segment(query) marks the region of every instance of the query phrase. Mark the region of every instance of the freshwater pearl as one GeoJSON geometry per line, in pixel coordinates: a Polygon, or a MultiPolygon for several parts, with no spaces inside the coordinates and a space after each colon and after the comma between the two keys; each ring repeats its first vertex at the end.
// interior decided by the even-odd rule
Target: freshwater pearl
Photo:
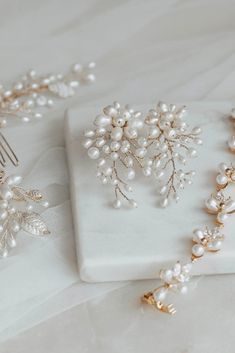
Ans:
{"type": "Polygon", "coordinates": [[[118,116],[118,117],[113,118],[113,125],[117,127],[123,127],[125,125],[126,121],[123,117],[118,116]]]}
{"type": "Polygon", "coordinates": [[[167,293],[167,289],[165,288],[161,288],[159,289],[155,291],[154,291],[153,295],[154,299],[156,302],[161,301],[163,301],[166,297],[167,293]]]}
{"type": "Polygon", "coordinates": [[[129,206],[132,208],[137,208],[138,206],[137,202],[135,200],[131,199],[129,202],[129,206]]]}
{"type": "Polygon", "coordinates": [[[12,175],[8,177],[6,181],[7,185],[11,186],[18,185],[22,182],[22,177],[19,175],[12,175]]]}
{"type": "Polygon", "coordinates": [[[137,130],[128,126],[129,127],[125,127],[124,130],[125,133],[128,138],[133,139],[137,138],[138,135],[137,130]]]}
{"type": "Polygon", "coordinates": [[[202,245],[196,244],[194,245],[193,245],[192,249],[192,253],[195,257],[199,257],[203,256],[204,252],[204,247],[202,245]]]}
{"type": "Polygon", "coordinates": [[[200,242],[204,237],[204,232],[200,229],[195,229],[193,232],[193,240],[196,242],[200,242]]]}
{"type": "Polygon", "coordinates": [[[112,152],[110,156],[110,158],[114,161],[118,160],[119,156],[117,152],[112,152]]]}
{"type": "Polygon", "coordinates": [[[97,136],[101,136],[105,135],[106,131],[107,130],[103,127],[100,127],[96,129],[95,133],[97,136]]]}
{"type": "Polygon", "coordinates": [[[117,109],[114,107],[110,105],[108,106],[106,106],[103,110],[104,114],[105,114],[111,117],[116,117],[118,113],[117,109]]]}
{"type": "Polygon", "coordinates": [[[111,117],[103,115],[98,115],[95,119],[94,123],[95,125],[103,127],[111,124],[111,117]]]}
{"type": "Polygon", "coordinates": [[[92,159],[98,159],[100,155],[99,149],[95,147],[90,147],[92,148],[89,148],[88,152],[88,156],[92,159]]]}
{"type": "Polygon", "coordinates": [[[106,142],[107,141],[103,138],[98,138],[96,141],[96,146],[99,148],[103,146],[106,142]]]}
{"type": "Polygon", "coordinates": [[[231,150],[231,151],[235,151],[235,136],[232,136],[228,141],[228,145],[231,150]]]}
{"type": "Polygon", "coordinates": [[[221,171],[223,174],[228,168],[228,166],[224,163],[220,163],[218,167],[219,171],[221,171]]]}
{"type": "Polygon", "coordinates": [[[135,154],[136,152],[136,156],[140,158],[144,158],[144,156],[145,156],[147,152],[146,148],[138,148],[137,150],[136,148],[135,154]]]}
{"type": "Polygon", "coordinates": [[[213,199],[215,198],[208,198],[210,199],[206,200],[206,203],[205,203],[208,210],[213,211],[211,212],[216,212],[218,211],[218,207],[217,202],[213,199]]]}
{"type": "Polygon", "coordinates": [[[94,141],[90,139],[85,139],[87,140],[84,140],[82,144],[84,148],[88,149],[89,148],[91,147],[94,141]]]}
{"type": "Polygon", "coordinates": [[[84,132],[84,136],[90,138],[95,136],[95,132],[92,130],[87,130],[84,132]]]}
{"type": "Polygon", "coordinates": [[[123,133],[123,129],[120,127],[114,127],[113,129],[112,127],[111,134],[111,139],[115,141],[118,141],[122,139],[123,133]]]}
{"type": "Polygon", "coordinates": [[[135,177],[135,170],[133,169],[128,169],[127,174],[127,179],[129,180],[133,180],[135,177]]]}
{"type": "Polygon", "coordinates": [[[224,175],[218,174],[216,178],[216,182],[220,185],[224,185],[227,184],[228,180],[228,178],[224,175]]]}
{"type": "Polygon", "coordinates": [[[147,139],[143,137],[139,137],[138,140],[138,145],[141,147],[146,147],[148,144],[147,139]]]}
{"type": "Polygon", "coordinates": [[[160,112],[164,112],[163,113],[168,111],[168,109],[167,104],[161,101],[159,102],[157,107],[160,112]]]}
{"type": "Polygon", "coordinates": [[[115,209],[119,209],[121,206],[122,205],[120,200],[118,199],[117,199],[113,202],[113,206],[115,209]]]}
{"type": "Polygon", "coordinates": [[[219,214],[218,212],[217,219],[218,222],[223,224],[227,219],[228,217],[229,216],[225,213],[220,212],[219,214]]]}
{"type": "Polygon", "coordinates": [[[1,211],[0,209],[0,220],[2,221],[6,219],[8,215],[8,212],[7,211],[2,209],[1,211]]]}
{"type": "Polygon", "coordinates": [[[119,150],[120,148],[120,143],[116,141],[112,141],[114,142],[111,142],[110,146],[111,150],[115,152],[119,150]]]}
{"type": "Polygon", "coordinates": [[[159,128],[155,127],[150,127],[148,133],[149,138],[156,138],[160,135],[160,131],[159,128]]]}
{"type": "Polygon", "coordinates": [[[220,240],[216,240],[212,242],[208,245],[208,248],[212,251],[216,251],[220,250],[222,246],[222,242],[220,240]]]}

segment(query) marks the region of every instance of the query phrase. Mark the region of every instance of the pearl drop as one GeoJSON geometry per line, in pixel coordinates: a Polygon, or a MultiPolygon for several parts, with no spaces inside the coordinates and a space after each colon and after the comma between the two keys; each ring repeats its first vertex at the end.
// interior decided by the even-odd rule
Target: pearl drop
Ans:
{"type": "Polygon", "coordinates": [[[123,135],[123,129],[120,127],[114,127],[113,129],[112,127],[111,135],[111,139],[117,141],[121,140],[123,135]]]}
{"type": "Polygon", "coordinates": [[[208,210],[213,212],[217,212],[218,210],[218,206],[216,200],[213,198],[208,198],[210,199],[206,200],[206,203],[205,203],[208,210]]]}
{"type": "Polygon", "coordinates": [[[155,291],[154,291],[153,295],[154,299],[156,302],[161,301],[163,301],[166,297],[167,293],[167,289],[165,288],[161,288],[159,289],[155,291]]]}
{"type": "Polygon", "coordinates": [[[228,141],[228,145],[231,150],[231,151],[235,151],[235,136],[232,136],[228,141]]]}
{"type": "Polygon", "coordinates": [[[120,200],[118,199],[117,199],[113,202],[113,206],[115,209],[119,209],[121,206],[122,205],[120,200]]]}
{"type": "Polygon", "coordinates": [[[127,174],[127,179],[129,180],[133,180],[135,177],[135,173],[134,169],[128,169],[127,174]]]}
{"type": "Polygon", "coordinates": [[[95,147],[90,147],[92,148],[89,148],[88,152],[88,156],[92,159],[98,159],[100,155],[99,149],[95,147]]]}
{"type": "Polygon", "coordinates": [[[165,185],[161,187],[159,191],[160,196],[161,195],[164,195],[167,191],[167,186],[165,185]]]}
{"type": "Polygon", "coordinates": [[[192,249],[192,253],[195,257],[199,257],[203,256],[204,252],[204,247],[202,245],[196,244],[194,245],[193,245],[192,249]]]}
{"type": "Polygon", "coordinates": [[[164,198],[161,202],[160,204],[162,208],[166,208],[168,206],[169,202],[168,198],[164,198]]]}
{"type": "Polygon", "coordinates": [[[129,201],[129,204],[132,209],[133,208],[137,208],[138,205],[136,201],[132,199],[129,201]]]}
{"type": "Polygon", "coordinates": [[[103,127],[111,124],[111,117],[103,115],[98,115],[95,119],[94,123],[95,125],[103,127]]]}
{"type": "Polygon", "coordinates": [[[82,144],[84,148],[88,149],[89,148],[91,147],[94,141],[90,139],[85,139],[87,140],[84,140],[82,144]]]}

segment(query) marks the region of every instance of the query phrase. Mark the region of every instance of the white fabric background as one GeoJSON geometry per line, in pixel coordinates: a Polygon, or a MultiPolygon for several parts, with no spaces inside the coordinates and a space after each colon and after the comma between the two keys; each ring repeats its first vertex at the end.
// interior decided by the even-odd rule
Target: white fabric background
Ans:
{"type": "Polygon", "coordinates": [[[69,353],[78,352],[114,353],[129,352],[169,353],[234,352],[234,297],[235,275],[203,278],[195,290],[186,297],[179,297],[179,314],[174,318],[163,316],[139,304],[139,296],[143,291],[156,285],[155,281],[91,285],[80,282],[77,272],[68,188],[68,179],[64,149],[63,124],[63,114],[66,107],[72,107],[97,104],[101,106],[115,100],[138,104],[154,104],[159,98],[170,101],[211,100],[235,99],[235,63],[234,56],[235,25],[234,18],[235,4],[233,0],[213,0],[183,1],[169,0],[127,1],[93,0],[41,1],[17,0],[13,2],[2,0],[0,5],[1,79],[3,83],[11,82],[32,67],[43,73],[66,70],[68,66],[75,61],[86,62],[93,60],[97,62],[97,81],[95,85],[80,89],[75,98],[59,103],[54,109],[47,113],[40,123],[11,126],[5,130],[6,136],[13,142],[22,163],[18,169],[25,177],[25,183],[37,186],[45,190],[51,200],[52,207],[44,214],[54,234],[47,240],[36,240],[22,234],[16,253],[0,264],[0,352],[26,353],[31,352],[69,353]]]}

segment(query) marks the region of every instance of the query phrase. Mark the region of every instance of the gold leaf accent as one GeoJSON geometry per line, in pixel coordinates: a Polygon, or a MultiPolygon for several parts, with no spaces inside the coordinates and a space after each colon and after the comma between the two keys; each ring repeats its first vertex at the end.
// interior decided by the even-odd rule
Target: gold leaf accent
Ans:
{"type": "Polygon", "coordinates": [[[42,236],[50,234],[50,232],[47,227],[47,226],[40,216],[40,215],[34,212],[30,213],[22,213],[21,216],[21,223],[22,229],[33,235],[42,236]]]}

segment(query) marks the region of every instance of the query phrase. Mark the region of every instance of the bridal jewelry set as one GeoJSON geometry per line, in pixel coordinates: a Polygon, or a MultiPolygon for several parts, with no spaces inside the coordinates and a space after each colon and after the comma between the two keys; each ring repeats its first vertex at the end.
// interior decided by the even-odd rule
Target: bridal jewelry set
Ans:
{"type": "MultiPolygon", "coordinates": [[[[147,178],[151,178],[157,184],[160,197],[159,204],[164,208],[168,206],[172,200],[179,201],[181,190],[191,183],[196,171],[184,169],[188,158],[193,158],[197,156],[196,146],[203,144],[200,138],[201,130],[199,126],[190,128],[185,120],[186,110],[185,106],[168,105],[162,102],[151,108],[146,112],[137,111],[128,105],[123,106],[117,101],[103,109],[101,113],[94,118],[93,126],[85,131],[82,145],[87,151],[89,158],[96,161],[96,176],[103,185],[108,185],[112,188],[114,197],[111,205],[116,209],[126,205],[132,208],[137,208],[137,201],[128,195],[133,191],[130,183],[136,176],[139,171],[147,178]]],[[[178,292],[185,293],[191,276],[192,266],[208,252],[214,253],[220,250],[224,241],[223,226],[230,214],[235,213],[235,201],[226,195],[225,191],[229,185],[235,183],[235,167],[221,162],[216,179],[216,191],[210,196],[205,205],[208,213],[215,216],[215,228],[204,226],[193,231],[191,254],[187,263],[176,262],[170,269],[164,269],[159,272],[163,284],[152,291],[145,293],[142,297],[142,301],[151,305],[160,311],[174,315],[176,311],[172,304],[166,303],[167,295],[172,292],[178,292]]],[[[67,98],[73,95],[77,86],[95,81],[93,71],[95,64],[91,63],[85,67],[76,63],[68,74],[40,76],[33,70],[23,77],[9,89],[0,86],[0,128],[4,127],[14,118],[19,119],[23,122],[28,122],[33,119],[42,118],[42,107],[52,107],[54,103],[51,97],[67,98]]],[[[50,233],[40,214],[49,204],[38,189],[28,190],[20,186],[23,177],[15,175],[6,176],[5,171],[7,158],[14,166],[18,166],[18,160],[13,150],[4,136],[0,133],[0,163],[2,167],[0,174],[0,254],[4,257],[8,256],[9,249],[16,246],[16,236],[21,229],[35,236],[45,236],[50,233]]],[[[231,151],[235,153],[235,137],[231,137],[227,143],[231,151]]],[[[235,119],[235,109],[231,114],[231,119],[235,119]]]]}

